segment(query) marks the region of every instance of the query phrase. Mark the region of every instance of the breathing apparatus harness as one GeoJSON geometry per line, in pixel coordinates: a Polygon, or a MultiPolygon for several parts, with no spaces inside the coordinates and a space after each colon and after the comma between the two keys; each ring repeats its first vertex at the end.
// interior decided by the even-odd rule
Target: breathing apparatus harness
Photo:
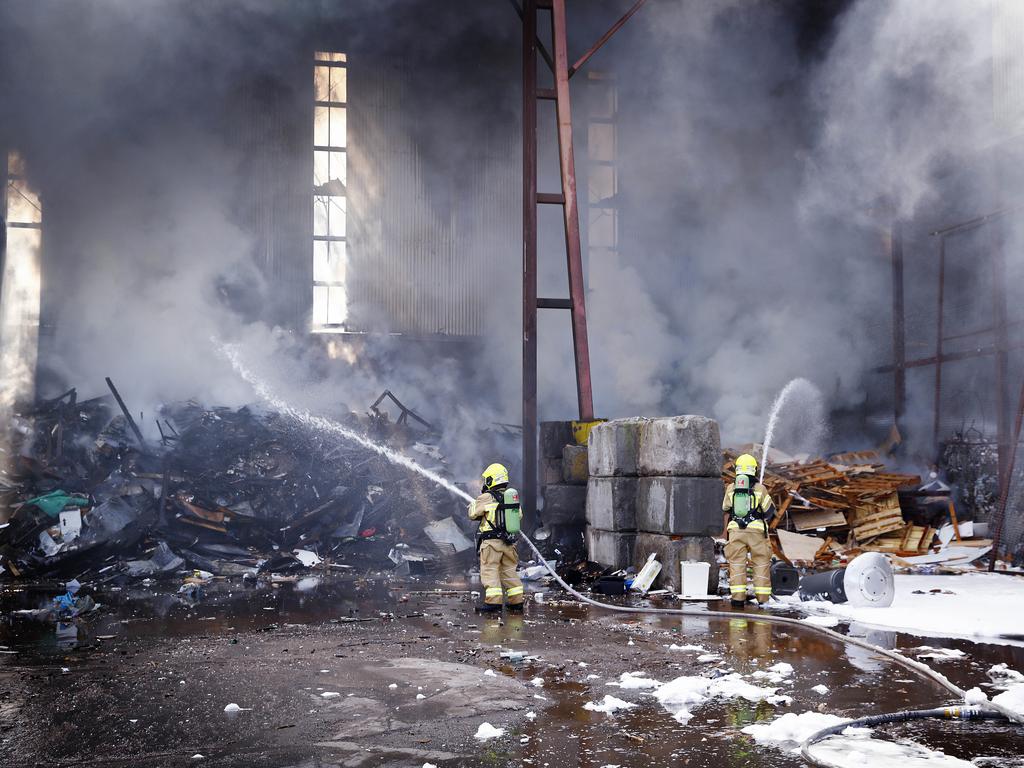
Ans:
{"type": "MultiPolygon", "coordinates": [[[[760,505],[755,489],[754,478],[746,474],[737,473],[733,487],[732,504],[730,511],[730,520],[736,522],[740,529],[745,529],[752,522],[758,520],[766,524],[766,516],[760,505]]],[[[762,526],[767,538],[767,524],[762,526]]]]}
{"type": "Polygon", "coordinates": [[[518,541],[521,525],[522,514],[518,491],[506,486],[499,487],[482,487],[482,492],[490,494],[497,505],[496,509],[485,518],[491,526],[491,530],[484,532],[477,532],[477,551],[484,540],[497,539],[507,543],[513,544],[518,541]],[[489,519],[493,513],[493,520],[489,519]]]}

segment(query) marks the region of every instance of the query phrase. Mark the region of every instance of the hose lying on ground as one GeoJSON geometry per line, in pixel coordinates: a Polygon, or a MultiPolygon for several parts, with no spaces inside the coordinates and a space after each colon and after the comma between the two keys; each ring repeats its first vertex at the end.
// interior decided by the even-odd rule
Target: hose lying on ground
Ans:
{"type": "Polygon", "coordinates": [[[846,768],[845,766],[811,754],[810,747],[832,735],[839,734],[851,727],[873,727],[878,725],[924,719],[973,720],[984,719],[1011,722],[1007,717],[996,711],[979,707],[940,707],[931,709],[902,711],[871,716],[843,722],[821,730],[804,741],[801,746],[801,756],[809,763],[820,768],[846,768]]]}
{"type": "MultiPolygon", "coordinates": [[[[628,613],[683,615],[698,617],[746,618],[810,630],[826,636],[839,643],[859,647],[883,656],[914,673],[926,678],[940,686],[953,695],[961,702],[965,700],[966,692],[940,673],[925,664],[909,659],[898,652],[883,648],[863,640],[793,618],[764,613],[755,613],[739,611],[690,611],[680,608],[674,609],[622,606],[604,603],[582,595],[567,584],[547,561],[531,540],[524,534],[520,534],[522,539],[563,589],[584,603],[606,610],[628,613]]],[[[984,711],[986,717],[1002,718],[1024,726],[1024,715],[992,702],[986,702],[978,707],[958,707],[919,711],[923,712],[958,711],[984,711]]],[[[805,741],[804,747],[830,734],[827,729],[805,741]]],[[[802,756],[813,764],[833,768],[831,764],[813,761],[802,747],[802,756]]],[[[850,721],[836,727],[842,730],[862,721],[850,721]]],[[[884,719],[894,715],[878,715],[884,719]]]]}

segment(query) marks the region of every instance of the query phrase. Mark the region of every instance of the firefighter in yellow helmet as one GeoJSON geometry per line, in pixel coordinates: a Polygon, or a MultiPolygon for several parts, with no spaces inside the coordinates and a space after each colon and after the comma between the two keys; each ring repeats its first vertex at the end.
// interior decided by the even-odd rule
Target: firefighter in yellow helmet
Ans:
{"type": "Polygon", "coordinates": [[[480,575],[484,591],[484,605],[477,609],[482,613],[499,613],[502,609],[504,592],[510,612],[523,612],[524,590],[521,580],[517,577],[518,553],[516,548],[521,520],[521,508],[518,490],[510,487],[508,469],[501,464],[495,463],[487,467],[482,474],[483,484],[480,495],[469,506],[469,519],[480,521],[476,538],[480,564],[480,575]]]}
{"type": "Polygon", "coordinates": [[[744,454],[736,459],[736,479],[726,487],[723,503],[724,518],[722,538],[726,538],[725,555],[728,562],[731,602],[733,607],[741,607],[747,602],[747,564],[749,555],[753,571],[754,593],[758,604],[766,603],[771,597],[771,579],[770,575],[771,547],[768,535],[768,527],[775,514],[774,505],[765,487],[756,480],[758,466],[755,458],[749,454],[744,454]]]}

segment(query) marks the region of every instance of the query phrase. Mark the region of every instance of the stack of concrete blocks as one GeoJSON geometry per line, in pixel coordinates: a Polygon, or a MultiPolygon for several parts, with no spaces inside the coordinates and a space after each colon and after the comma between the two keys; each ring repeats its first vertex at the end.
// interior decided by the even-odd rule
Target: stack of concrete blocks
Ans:
{"type": "Polygon", "coordinates": [[[582,546],[586,520],[585,515],[588,472],[588,448],[576,443],[572,430],[572,422],[566,421],[541,422],[540,428],[541,494],[544,501],[542,516],[545,526],[551,529],[552,541],[565,547],[582,546]]]}
{"type": "Polygon", "coordinates": [[[609,421],[592,429],[589,444],[589,479],[587,499],[587,540],[590,559],[618,569],[632,565],[639,569],[653,552],[663,567],[655,586],[679,590],[681,561],[702,561],[710,563],[708,593],[717,592],[718,573],[712,537],[720,531],[722,523],[721,502],[724,488],[721,479],[722,456],[717,422],[699,415],[654,419],[633,418],[609,421]]]}

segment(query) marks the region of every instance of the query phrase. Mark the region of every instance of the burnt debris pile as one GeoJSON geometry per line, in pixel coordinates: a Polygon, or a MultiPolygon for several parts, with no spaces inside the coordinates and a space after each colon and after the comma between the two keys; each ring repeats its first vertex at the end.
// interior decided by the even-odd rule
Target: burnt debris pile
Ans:
{"type": "MultiPolygon", "coordinates": [[[[192,401],[163,407],[157,416],[153,439],[147,439],[111,384],[112,396],[79,401],[75,390],[31,406],[9,419],[0,441],[0,579],[66,577],[99,581],[154,577],[194,569],[221,575],[239,575],[256,571],[286,571],[314,567],[366,571],[384,569],[416,574],[462,567],[472,558],[472,539],[461,503],[448,493],[367,448],[315,431],[281,414],[253,407],[211,408],[192,401]]],[[[445,470],[428,422],[403,418],[394,422],[374,406],[366,416],[350,414],[346,426],[384,444],[407,452],[441,472],[445,470]]]]}

